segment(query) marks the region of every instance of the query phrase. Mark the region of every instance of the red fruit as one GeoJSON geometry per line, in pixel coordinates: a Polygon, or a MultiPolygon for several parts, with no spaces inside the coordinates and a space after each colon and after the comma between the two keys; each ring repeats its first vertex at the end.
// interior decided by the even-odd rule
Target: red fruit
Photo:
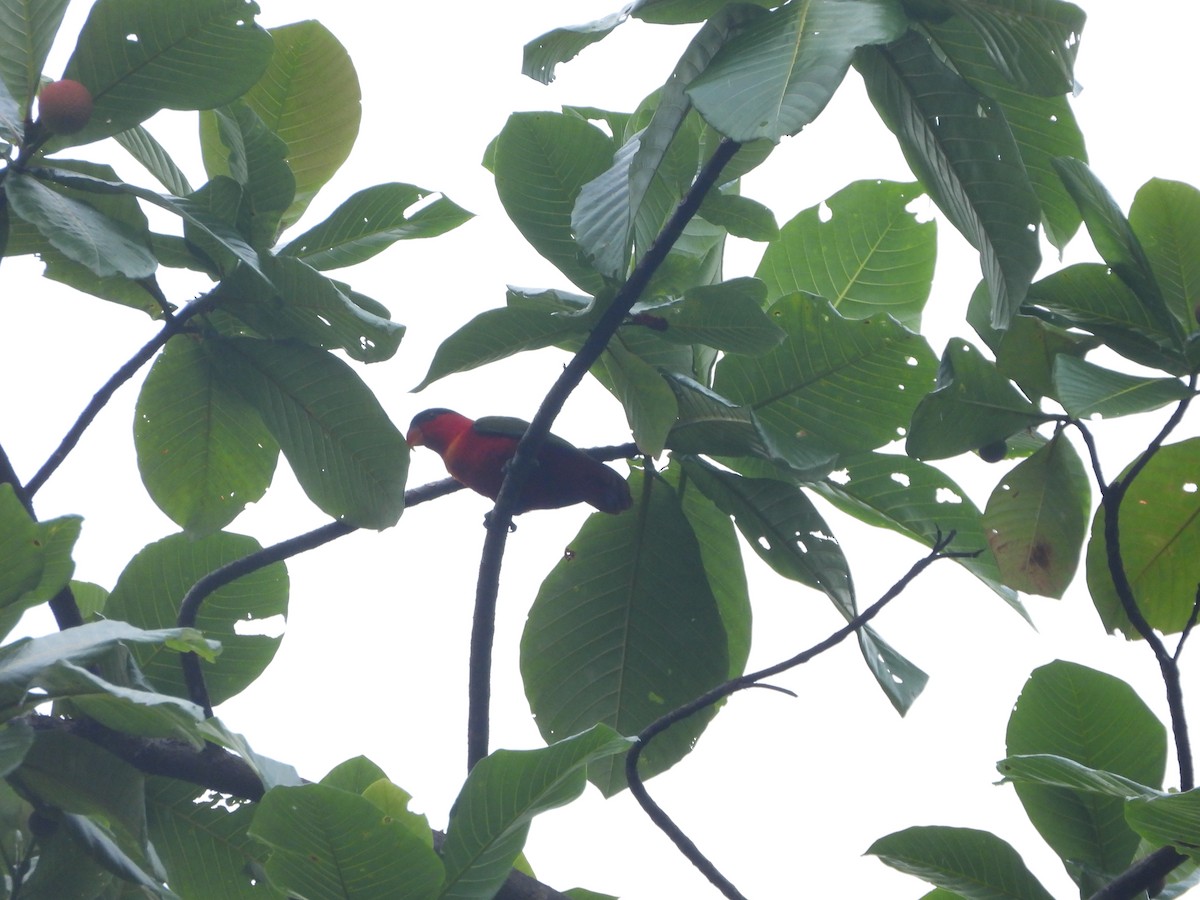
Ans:
{"type": "Polygon", "coordinates": [[[61,134],[72,134],[84,128],[90,120],[93,109],[93,100],[91,92],[82,84],[69,78],[46,84],[41,91],[38,102],[39,120],[48,131],[61,134]]]}

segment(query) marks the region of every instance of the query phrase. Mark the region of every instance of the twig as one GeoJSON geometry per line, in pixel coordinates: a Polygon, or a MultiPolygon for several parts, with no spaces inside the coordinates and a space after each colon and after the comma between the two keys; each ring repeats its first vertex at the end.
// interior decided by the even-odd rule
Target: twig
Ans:
{"type": "Polygon", "coordinates": [[[1169,846],[1159,849],[1137,861],[1124,872],[1091,896],[1088,900],[1138,900],[1147,896],[1147,890],[1162,882],[1166,875],[1188,859],[1169,846]]]}
{"type": "Polygon", "coordinates": [[[500,571],[515,504],[533,467],[536,455],[563,405],[597,359],[661,265],[710,190],[717,184],[721,172],[741,147],[740,143],[723,138],[665,225],[616,294],[607,310],[544,398],[532,422],[518,444],[489,518],[479,570],[470,653],[468,730],[468,769],[488,754],[489,739],[491,659],[500,571]]]}
{"type": "Polygon", "coordinates": [[[640,733],[626,756],[625,773],[631,793],[654,823],[666,834],[689,861],[730,900],[746,900],[736,888],[696,846],[670,817],[648,794],[637,768],[640,757],[652,739],[675,724],[739,691],[761,686],[758,682],[801,665],[827,651],[858,631],[879,613],[887,604],[901,593],[931,564],[942,558],[964,558],[975,556],[977,552],[946,551],[956,535],[953,530],[944,536],[939,532],[929,553],[910,568],[908,572],[873,604],[823,640],[789,659],[758,671],[729,680],[658,719],[640,733]]]}
{"type": "Polygon", "coordinates": [[[156,336],[135,353],[133,357],[118,369],[96,393],[51,455],[25,486],[28,496],[32,498],[74,448],[86,430],[120,387],[128,381],[169,339],[180,331],[184,323],[194,316],[209,311],[215,303],[214,295],[210,293],[187,304],[177,315],[169,317],[156,336]]]}

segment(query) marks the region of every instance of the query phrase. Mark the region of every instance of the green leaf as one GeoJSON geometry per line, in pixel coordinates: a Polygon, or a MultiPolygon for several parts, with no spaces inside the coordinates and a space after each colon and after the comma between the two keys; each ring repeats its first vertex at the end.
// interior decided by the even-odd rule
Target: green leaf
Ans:
{"type": "Polygon", "coordinates": [[[470,370],[524,351],[553,346],[568,337],[585,335],[591,324],[590,318],[566,315],[548,310],[509,306],[480,313],[444,340],[438,348],[423,381],[412,390],[420,391],[432,383],[448,375],[470,370]]]}
{"type": "Polygon", "coordinates": [[[1092,768],[1061,756],[1050,754],[1026,754],[1007,757],[996,765],[998,769],[1008,782],[1045,785],[1124,799],[1138,797],[1149,798],[1162,796],[1162,792],[1114,773],[1092,768]]]}
{"type": "Polygon", "coordinates": [[[68,583],[75,568],[71,553],[80,533],[82,518],[74,516],[63,517],[39,523],[32,520],[8,483],[0,486],[0,608],[6,617],[0,627],[0,635],[13,628],[24,610],[49,601],[68,583]]]}
{"type": "Polygon", "coordinates": [[[332,769],[320,780],[321,784],[360,794],[368,787],[381,779],[386,779],[386,773],[377,765],[365,756],[357,756],[339,764],[332,769]]]}
{"type": "Polygon", "coordinates": [[[8,722],[0,727],[0,773],[6,776],[20,765],[34,743],[34,730],[25,722],[17,720],[8,722]]]}
{"type": "Polygon", "coordinates": [[[667,436],[677,416],[677,403],[674,392],[657,369],[638,354],[627,348],[628,335],[619,335],[610,341],[602,355],[590,370],[622,403],[635,441],[643,454],[658,456],[665,447],[667,436]]]}
{"type": "MultiPolygon", "coordinates": [[[[844,555],[829,527],[805,494],[797,486],[776,480],[749,478],[727,473],[691,457],[683,461],[686,476],[727,515],[731,516],[747,542],[778,574],[825,593],[848,622],[858,612],[850,570],[844,555]]],[[[927,679],[924,673],[880,639],[870,626],[859,631],[859,643],[865,659],[889,700],[903,714],[920,693],[927,679]]]]}
{"type": "MultiPolygon", "coordinates": [[[[648,23],[663,24],[683,24],[703,21],[715,15],[728,5],[728,0],[637,0],[629,11],[633,16],[648,23]]],[[[745,5],[753,5],[768,7],[775,5],[776,0],[749,0],[745,5]]]]}
{"type": "Polygon", "coordinates": [[[296,343],[235,338],[207,340],[204,344],[231,385],[235,385],[255,408],[278,443],[306,494],[326,514],[364,528],[382,529],[395,524],[402,512],[408,465],[408,446],[373,394],[347,364],[327,352],[296,343]]]}
{"type": "Polygon", "coordinates": [[[778,237],[779,229],[772,211],[762,204],[749,198],[733,194],[711,193],[705,197],[698,214],[710,223],[720,226],[734,236],[756,241],[770,241],[778,237]]]}
{"type": "Polygon", "coordinates": [[[948,458],[983,446],[1044,422],[1048,417],[1019,393],[973,345],[961,339],[953,339],[948,344],[941,362],[937,389],[922,398],[913,415],[905,449],[912,456],[922,459],[948,458]]]}
{"type": "Polygon", "coordinates": [[[940,826],[925,826],[905,829],[877,840],[866,852],[899,871],[921,878],[967,900],[1054,900],[1028,869],[1011,845],[990,833],[971,829],[940,826]]]}
{"type": "Polygon", "coordinates": [[[213,361],[191,337],[173,336],[151,368],[139,394],[135,415],[134,438],[139,471],[149,494],[162,511],[186,531],[198,536],[222,529],[241,513],[247,504],[259,501],[269,487],[278,456],[278,446],[253,409],[237,391],[230,390],[213,366],[213,361]]]}
{"type": "Polygon", "coordinates": [[[489,900],[504,882],[525,841],[533,816],[570,802],[581,795],[587,783],[588,767],[617,756],[622,759],[630,747],[630,740],[599,724],[586,731],[542,749],[523,751],[498,750],[479,762],[471,771],[452,808],[442,852],[447,874],[440,897],[450,900],[489,900]]]}
{"type": "MultiPolygon", "coordinates": [[[[1059,95],[1073,92],[1076,87],[1073,70],[1080,37],[1086,18],[1085,13],[1074,4],[1060,0],[1022,0],[1000,3],[976,3],[969,0],[948,0],[947,5],[965,25],[979,34],[978,42],[987,52],[991,63],[1004,78],[1023,92],[1045,96],[1059,95]]],[[[931,25],[930,30],[939,38],[943,31],[953,27],[953,18],[947,22],[931,25]]]]}
{"type": "Polygon", "coordinates": [[[585,261],[573,235],[571,213],[580,189],[610,166],[613,151],[612,142],[600,129],[577,117],[563,114],[523,112],[512,115],[496,139],[494,165],[497,192],[509,217],[533,247],[582,289],[594,294],[604,287],[604,279],[585,261]]]}
{"type": "Polygon", "coordinates": [[[723,396],[754,411],[765,431],[783,443],[801,440],[848,453],[877,448],[896,439],[907,426],[920,397],[932,386],[935,362],[926,340],[883,316],[855,322],[843,318],[823,300],[795,293],[781,298],[767,310],[770,318],[788,334],[784,342],[768,353],[756,357],[726,356],[717,366],[714,389],[723,396]]]}
{"type": "MultiPolygon", "coordinates": [[[[1007,732],[1007,755],[1051,754],[1154,788],[1161,786],[1166,762],[1166,731],[1130,686],[1108,674],[1073,663],[1057,661],[1036,669],[1023,689],[1010,717],[1007,732]]],[[[1123,800],[1094,792],[1018,781],[1014,787],[1033,825],[1061,858],[1099,878],[1115,876],[1127,867],[1138,848],[1138,837],[1123,820],[1123,800]]]]}
{"type": "Polygon", "coordinates": [[[1200,793],[1194,790],[1183,793],[1144,799],[1140,798],[1132,800],[1126,805],[1125,812],[1126,819],[1131,827],[1146,840],[1157,846],[1171,845],[1177,850],[1194,858],[1200,855],[1200,793]]]}
{"type": "Polygon", "coordinates": [[[6,197],[13,213],[35,226],[50,243],[69,258],[85,266],[99,277],[122,276],[133,279],[150,277],[157,268],[157,261],[148,249],[148,233],[139,233],[123,223],[111,218],[90,205],[50,189],[35,177],[21,172],[12,172],[5,180],[6,197]]]}
{"type": "Polygon", "coordinates": [[[579,25],[559,27],[532,40],[524,46],[521,72],[525,75],[543,84],[549,84],[554,80],[556,66],[572,59],[581,51],[592,44],[600,41],[626,20],[628,12],[623,10],[591,22],[579,25]]]}
{"type": "MultiPolygon", "coordinates": [[[[75,855],[82,851],[103,868],[114,874],[124,882],[129,882],[154,896],[170,896],[163,887],[161,876],[156,877],[144,871],[143,865],[128,855],[115,835],[101,820],[70,813],[63,813],[58,818],[59,825],[69,835],[76,847],[75,855]]],[[[30,891],[30,896],[36,896],[36,892],[30,891]]],[[[152,868],[147,863],[144,868],[152,868]]]]}
{"type": "Polygon", "coordinates": [[[1191,185],[1155,178],[1145,183],[1138,191],[1129,212],[1129,223],[1144,251],[1167,306],[1177,320],[1190,332],[1196,324],[1195,310],[1200,298],[1200,191],[1191,185]]]}
{"type": "Polygon", "coordinates": [[[386,309],[372,310],[359,305],[358,298],[347,286],[334,281],[294,257],[269,255],[262,258],[261,268],[274,287],[273,291],[263,292],[246,266],[224,280],[218,290],[219,306],[249,324],[261,337],[294,338],[310,346],[342,350],[353,359],[364,362],[375,362],[392,358],[405,332],[405,327],[388,319],[386,309]]]}
{"type": "Polygon", "coordinates": [[[0,92],[14,101],[12,113],[13,126],[3,121],[7,116],[0,112],[0,120],[11,132],[4,137],[10,141],[21,134],[21,121],[26,102],[36,93],[44,66],[70,0],[20,0],[4,4],[0,14],[0,26],[5,36],[5,51],[0,56],[0,92]]]}
{"type": "Polygon", "coordinates": [[[941,471],[918,460],[897,454],[867,453],[842,459],[839,472],[809,487],[844,512],[872,526],[890,528],[931,548],[939,536],[955,531],[954,549],[971,552],[980,551],[978,555],[955,560],[993,590],[1029,621],[1028,615],[1013,589],[1004,585],[994,557],[987,543],[979,509],[956,483],[941,471]]]}
{"type": "Polygon", "coordinates": [[[992,325],[1003,330],[1015,315],[1041,262],[1036,229],[1041,216],[1038,200],[1000,106],[973,88],[946,64],[919,33],[913,31],[885,48],[863,48],[856,57],[856,66],[865,79],[869,95],[881,117],[897,137],[907,162],[946,217],[980,253],[981,264],[992,298],[992,325]]]}
{"type": "Polygon", "coordinates": [[[982,523],[1005,584],[1028,593],[1060,598],[1073,579],[1086,533],[1090,503],[1089,479],[1082,462],[1060,430],[1047,444],[1016,466],[1000,481],[988,500],[982,523]]]}
{"type": "Polygon", "coordinates": [[[241,97],[269,128],[287,142],[287,163],[295,178],[295,197],[282,216],[281,227],[286,228],[298,220],[314,197],[346,160],[355,142],[361,117],[361,93],[356,72],[348,53],[332,33],[318,21],[305,20],[269,30],[274,49],[264,73],[241,97]]]}
{"type": "Polygon", "coordinates": [[[1190,368],[1171,335],[1118,275],[1106,265],[1084,263],[1067,267],[1031,285],[1026,311],[1064,327],[1075,327],[1093,334],[1112,350],[1135,362],[1178,375],[1188,374],[1190,368]]]}
{"type": "Polygon", "coordinates": [[[673,465],[663,474],[680,496],[682,509],[692,528],[698,543],[706,577],[716,599],[728,640],[729,656],[729,678],[739,677],[744,671],[750,652],[752,615],[744,564],[736,532],[730,518],[697,489],[680,489],[680,467],[673,465]]]}
{"type": "Polygon", "coordinates": [[[228,103],[242,95],[261,75],[271,55],[272,38],[252,20],[258,7],[239,0],[97,0],[91,9],[63,75],[87,85],[95,101],[90,123],[77,133],[53,138],[48,149],[89,143],[129,129],[164,108],[180,110],[210,109],[228,103]]]}
{"type": "Polygon", "coordinates": [[[1133,292],[1156,327],[1171,338],[1176,347],[1181,341],[1179,322],[1171,316],[1149,260],[1138,238],[1113,198],[1084,162],[1072,159],[1059,159],[1054,162],[1055,167],[1081,212],[1093,243],[1105,262],[1133,292]]]}
{"type": "Polygon", "coordinates": [[[280,255],[297,257],[318,271],[351,266],[371,258],[399,240],[433,237],[444,233],[469,220],[473,216],[443,195],[425,203],[434,193],[409,184],[389,183],[372,186],[357,192],[345,201],[323,222],[291,241],[280,251],[280,255]]]}
{"type": "Polygon", "coordinates": [[[582,188],[572,213],[572,223],[579,242],[599,271],[613,278],[624,278],[629,262],[630,245],[636,229],[645,250],[696,173],[697,151],[687,132],[695,132],[695,116],[689,117],[691,102],[684,92],[741,24],[762,13],[746,5],[730,5],[703,25],[681,56],[665,85],[645,103],[653,102],[653,112],[646,127],[627,138],[615,155],[611,166],[582,188]],[[678,162],[680,177],[672,177],[678,162]],[[686,146],[693,150],[689,157],[686,146]]]}
{"type": "Polygon", "coordinates": [[[255,879],[252,873],[261,868],[267,857],[263,847],[247,835],[247,828],[256,808],[250,804],[238,804],[221,797],[211,798],[204,789],[171,778],[148,778],[146,785],[146,804],[148,831],[154,846],[169,871],[172,888],[182,897],[221,897],[230,900],[281,900],[285,896],[261,878],[255,879]]]}
{"type": "MultiPolygon", "coordinates": [[[[1151,627],[1164,634],[1180,633],[1190,620],[1200,579],[1200,492],[1197,487],[1200,464],[1200,437],[1161,447],[1131,485],[1120,507],[1120,553],[1137,605],[1151,627]]],[[[1139,636],[1125,615],[1110,574],[1104,535],[1106,514],[1102,506],[1093,520],[1086,561],[1087,584],[1106,631],[1119,630],[1132,640],[1139,636]]],[[[1128,468],[1120,476],[1125,479],[1128,468]]]]}
{"type": "Polygon", "coordinates": [[[856,320],[886,313],[912,329],[917,327],[931,288],[936,252],[936,222],[920,222],[907,208],[919,194],[919,185],[871,180],[852,183],[822,203],[802,211],[786,224],[765,251],[755,275],[767,284],[770,301],[797,291],[813,293],[825,298],[843,317],[856,320]]]}
{"type": "Polygon", "coordinates": [[[769,351],[784,339],[786,333],[762,311],[766,290],[761,281],[751,278],[737,278],[717,284],[694,287],[686,292],[681,302],[650,309],[648,315],[659,318],[666,324],[659,333],[666,341],[688,344],[702,344],[725,352],[756,355],[769,351]]]}
{"type": "Polygon", "coordinates": [[[1055,360],[1054,371],[1056,395],[1066,411],[1073,417],[1083,419],[1098,417],[1107,418],[1144,412],[1188,398],[1192,393],[1179,379],[1147,378],[1117,372],[1065,355],[1061,355],[1055,360]]]}
{"type": "Polygon", "coordinates": [[[277,787],[267,792],[257,806],[247,834],[272,847],[265,869],[272,885],[282,892],[303,897],[403,897],[418,900],[437,897],[443,877],[443,865],[434,850],[398,822],[392,821],[369,801],[355,794],[318,783],[291,787],[277,787]]]}
{"type": "Polygon", "coordinates": [[[29,684],[48,668],[68,661],[85,666],[95,661],[121,643],[134,644],[133,650],[142,645],[183,647],[210,653],[219,646],[214,641],[205,641],[196,629],[180,628],[144,630],[123,621],[101,620],[37,638],[20,639],[0,648],[0,708],[26,702],[36,706],[37,698],[25,696],[29,684]]]}
{"type": "Polygon", "coordinates": [[[722,48],[686,91],[698,110],[715,129],[731,139],[742,142],[763,138],[775,141],[785,135],[794,134],[814,120],[828,102],[848,70],[855,48],[868,44],[885,43],[902,35],[908,25],[899,5],[883,0],[798,0],[752,20],[722,48]]]}
{"type": "Polygon", "coordinates": [[[251,246],[266,251],[276,243],[283,213],[293,201],[296,191],[295,179],[287,163],[288,145],[244,102],[238,101],[213,112],[204,118],[214,120],[224,151],[224,171],[216,173],[231,177],[243,187],[241,216],[251,246]]]}
{"type": "MultiPolygon", "coordinates": [[[[185,534],[172,535],[144,547],[122,571],[105,607],[105,614],[142,627],[153,628],[176,623],[180,603],[189,589],[204,575],[262,549],[252,537],[218,532],[198,539],[185,534]]],[[[201,662],[207,687],[214,705],[220,703],[244,689],[258,677],[271,660],[282,638],[268,634],[237,633],[251,622],[269,628],[273,617],[287,615],[288,579],[284,564],[277,563],[244,576],[214,592],[203,602],[195,626],[221,642],[222,653],[215,661],[201,662]]],[[[159,690],[180,697],[188,697],[177,654],[162,646],[132,647],[133,656],[146,676],[159,690]]]]}
{"type": "MultiPolygon", "coordinates": [[[[527,695],[541,734],[550,743],[600,723],[632,736],[663,715],[723,681],[729,671],[728,643],[718,606],[705,576],[699,545],[673,491],[663,480],[635,472],[632,479],[635,509],[620,516],[592,515],[568,546],[566,554],[543,583],[531,609],[521,644],[521,669],[527,695]]],[[[654,740],[642,758],[646,777],[664,771],[688,753],[716,710],[708,709],[678,724],[654,740]]],[[[625,787],[623,766],[617,762],[592,766],[588,777],[608,796],[625,787]]]]}
{"type": "MultiPolygon", "coordinates": [[[[1070,87],[1042,97],[1016,87],[1005,73],[1014,68],[1064,60],[1067,55],[1016,58],[1015,49],[1022,39],[1000,45],[991,42],[986,29],[976,29],[971,20],[977,15],[1009,15],[1015,10],[995,5],[988,10],[981,4],[967,14],[964,2],[956,6],[965,13],[927,27],[938,47],[953,63],[958,72],[975,88],[998,103],[1008,123],[1041,208],[1043,225],[1048,240],[1061,251],[1076,232],[1083,219],[1051,162],[1058,157],[1087,158],[1084,138],[1065,93],[1071,93],[1070,87]]],[[[1079,12],[1075,7],[1057,0],[1032,0],[1036,5],[1048,7],[1052,16],[1068,8],[1079,12]]],[[[1068,55],[1075,56],[1073,46],[1068,55]]]]}
{"type": "Polygon", "coordinates": [[[114,141],[120,145],[172,194],[181,197],[192,193],[192,189],[185,175],[161,144],[143,126],[139,125],[113,136],[114,141]]]}

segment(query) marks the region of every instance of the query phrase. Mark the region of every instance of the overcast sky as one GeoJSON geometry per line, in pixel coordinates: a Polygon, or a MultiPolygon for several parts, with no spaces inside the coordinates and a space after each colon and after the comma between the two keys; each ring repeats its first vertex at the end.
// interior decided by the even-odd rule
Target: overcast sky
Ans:
{"type": "MultiPolygon", "coordinates": [[[[801,696],[756,691],[739,694],[718,715],[689,759],[650,783],[650,790],[748,897],[921,897],[927,887],[860,855],[874,839],[912,824],[943,824],[991,829],[1014,844],[1055,896],[1075,891],[1025,820],[1010,788],[995,787],[1007,713],[1031,669],[1058,656],[1100,667],[1145,686],[1143,697],[1166,718],[1153,663],[1146,649],[1105,637],[1082,590],[1061,601],[1029,599],[1037,632],[973,579],[946,562],[897,601],[879,621],[879,632],[932,676],[925,694],[904,721],[896,717],[850,644],[777,681],[801,696]]],[[[691,31],[630,23],[565,67],[550,88],[520,76],[521,44],[556,25],[587,21],[614,10],[598,0],[528,0],[520,4],[394,4],[260,0],[264,26],[317,17],[346,45],[358,68],[364,95],[363,128],[351,161],[312,205],[305,229],[356,189],[384,181],[404,181],[443,191],[479,217],[445,238],[402,244],[344,276],[357,289],[385,303],[409,331],[396,359],[363,372],[399,427],[429,405],[530,418],[567,357],[547,350],[448,379],[412,396],[439,341],[477,312],[503,304],[505,284],[566,288],[568,282],[524,244],[504,217],[480,157],[511,111],[577,104],[628,110],[665,79],[691,31]]],[[[465,768],[466,669],[472,598],[487,501],[465,492],[410,512],[387,533],[355,535],[289,563],[293,586],[287,636],[269,673],[217,713],[259,749],[317,778],[346,757],[366,753],[416,798],[413,805],[442,827],[465,768]]],[[[1192,105],[1195,43],[1200,12],[1181,0],[1144,0],[1135,8],[1110,0],[1090,4],[1076,73],[1083,89],[1075,104],[1095,170],[1123,207],[1151,176],[1199,182],[1192,105]]],[[[34,472],[102,380],[156,330],[142,316],[42,281],[32,260],[4,260],[0,345],[0,440],[25,478],[34,472]]],[[[561,889],[578,885],[632,899],[717,896],[625,796],[605,802],[591,789],[583,801],[537,820],[526,853],[540,878],[561,889]]],[[[145,496],[137,477],[130,436],[135,388],[123,389],[67,463],[37,496],[38,515],[84,514],[76,577],[110,586],[133,552],[176,529],[145,496]]],[[[912,177],[852,71],[824,115],[745,180],[744,193],[774,208],[780,223],[856,179],[912,177]]],[[[586,514],[576,509],[526,515],[508,546],[497,634],[493,746],[539,746],[516,670],[520,630],[538,585],[586,514]]],[[[767,572],[748,556],[755,617],[754,667],[789,657],[842,623],[824,598],[767,572]]],[[[845,547],[863,606],[879,596],[923,551],[916,545],[829,515],[845,547]]],[[[975,339],[961,318],[979,270],[965,243],[943,224],[938,273],[926,321],[936,353],[951,334],[975,339]]],[[[269,544],[323,523],[281,465],[272,492],[231,527],[269,544]]],[[[591,383],[573,397],[554,431],[580,445],[628,440],[622,410],[591,383]]],[[[178,154],[194,184],[204,181],[194,150],[194,116],[173,115],[150,122],[151,130],[178,154]]],[[[1004,470],[971,459],[951,470],[980,506],[1004,470]]],[[[728,277],[753,273],[762,246],[738,243],[725,270],[728,277]]],[[[444,476],[437,455],[418,450],[411,465],[414,485],[444,476]]],[[[1106,461],[1114,474],[1135,450],[1109,433],[1106,461]]],[[[177,304],[206,288],[191,279],[163,279],[177,304]]],[[[1093,257],[1085,234],[1072,245],[1067,262],[1093,257]]],[[[61,72],[70,42],[58,48],[46,74],[61,72]]],[[[63,34],[81,21],[88,4],[77,2],[63,34]]],[[[31,616],[27,628],[50,628],[47,616],[31,616]]],[[[141,179],[134,164],[120,162],[123,177],[141,179]]]]}

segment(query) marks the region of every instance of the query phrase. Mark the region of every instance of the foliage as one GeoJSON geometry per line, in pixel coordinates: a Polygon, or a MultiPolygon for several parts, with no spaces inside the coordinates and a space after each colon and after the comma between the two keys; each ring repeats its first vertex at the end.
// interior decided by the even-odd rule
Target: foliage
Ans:
{"type": "MultiPolygon", "coordinates": [[[[1177,661],[1200,608],[1200,439],[1169,442],[1197,389],[1200,192],[1182,183],[1148,180],[1126,214],[1092,172],[1068,102],[1084,13],[1064,0],[798,0],[744,4],[639,0],[626,13],[663,24],[700,23],[669,79],[631,112],[580,108],[512,114],[485,154],[501,203],[519,232],[567,281],[544,289],[509,289],[507,304],[464,323],[443,341],[417,390],[521,352],[555,345],[574,356],[519,443],[488,525],[472,646],[472,769],[440,835],[407,808],[409,796],[367,759],[350,760],[316,783],[257,753],[212,713],[270,666],[279,639],[238,633],[235,623],[288,614],[287,559],[359,529],[384,529],[447,486],[408,487],[408,445],[354,367],[393,358],[405,331],[381,304],[326,274],[370,259],[398,240],[437,237],[471,216],[447,198],[405,183],[379,184],[348,197],[326,219],[283,241],[352,150],[360,119],[358,79],[345,49],[316,21],[263,30],[246,0],[95,0],[65,71],[94,95],[93,120],[73,135],[55,135],[33,117],[34,100],[66,3],[8,4],[0,18],[1,255],[39,255],[47,277],[162,322],[157,335],[107,383],[40,471],[21,479],[0,452],[0,625],[7,636],[25,610],[48,603],[62,630],[0,646],[0,789],[6,896],[454,897],[524,896],[518,860],[532,817],[576,798],[590,780],[607,795],[628,789],[726,896],[742,896],[651,801],[642,782],[686,757],[727,698],[854,635],[870,674],[901,715],[917,701],[927,676],[867,622],[936,560],[953,559],[1024,616],[1018,591],[1060,598],[1085,558],[1086,582],[1106,628],[1143,641],[1159,663],[1171,702],[1170,730],[1116,677],[1062,661],[1035,670],[1012,711],[1001,772],[1084,896],[1134,897],[1168,877],[1167,897],[1192,885],[1200,828],[1177,661]],[[589,518],[537,592],[521,644],[521,676],[546,747],[487,752],[490,641],[500,561],[521,482],[563,401],[589,371],[623,408],[635,444],[606,455],[631,457],[632,510],[589,518]],[[112,393],[147,364],[134,422],[137,461],[147,493],[180,530],[136,552],[110,591],[72,579],[79,517],[37,520],[33,500],[112,393]],[[780,226],[767,206],[742,195],[740,177],[819,116],[853,67],[910,164],[915,182],[856,181],[780,226]],[[824,595],[848,624],[825,641],[765,671],[744,674],[752,626],[743,545],[782,577],[824,595]],[[935,266],[936,228],[909,207],[923,193],[978,252],[982,280],[963,316],[980,343],[956,337],[939,360],[920,330],[935,266]],[[879,602],[863,605],[844,553],[814,497],[867,524],[908,535],[928,552],[879,602]],[[228,530],[249,504],[265,499],[281,454],[328,526],[270,547],[228,530]],[[1167,407],[1172,418],[1113,482],[1104,478],[1088,421],[1167,407]],[[197,189],[144,124],[159,110],[198,110],[205,180],[197,189]],[[1010,462],[982,511],[935,462],[973,455],[1010,462]],[[1103,263],[1071,265],[1038,280],[1041,235],[1061,249],[1083,224],[1103,263]],[[74,152],[109,137],[160,186],[152,190],[74,152]],[[726,276],[722,259],[729,235],[765,245],[755,274],[726,276]],[[159,268],[190,270],[208,289],[180,308],[158,287],[159,268]],[[1140,367],[1121,371],[1084,357],[1101,347],[1140,367]],[[1167,733],[1174,736],[1179,784],[1166,787],[1167,733]]],[[[1013,847],[986,831],[925,825],[880,838],[867,852],[936,886],[931,898],[1049,897],[1013,847]]],[[[544,82],[581,50],[617,32],[626,12],[548,33],[527,45],[524,72],[544,82]]]]}

